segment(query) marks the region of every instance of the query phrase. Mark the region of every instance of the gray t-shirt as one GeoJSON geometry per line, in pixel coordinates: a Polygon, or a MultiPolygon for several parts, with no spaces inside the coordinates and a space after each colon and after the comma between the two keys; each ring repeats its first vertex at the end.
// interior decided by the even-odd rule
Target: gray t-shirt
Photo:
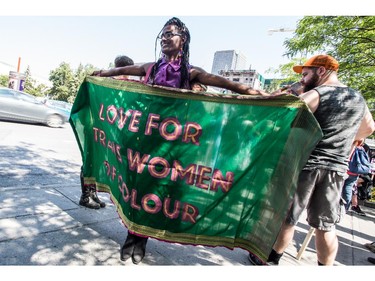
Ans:
{"type": "Polygon", "coordinates": [[[354,139],[364,115],[366,106],[365,100],[360,93],[346,86],[327,86],[323,85],[315,88],[320,96],[320,100],[319,105],[314,115],[321,127],[323,134],[323,138],[317,145],[310,156],[306,165],[305,169],[321,168],[346,173],[348,166],[348,159],[354,139]]]}

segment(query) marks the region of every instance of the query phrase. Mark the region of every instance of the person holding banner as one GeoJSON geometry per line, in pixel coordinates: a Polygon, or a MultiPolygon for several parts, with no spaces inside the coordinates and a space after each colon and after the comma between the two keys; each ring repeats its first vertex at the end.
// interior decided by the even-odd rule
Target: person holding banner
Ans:
{"type": "MultiPolygon", "coordinates": [[[[317,254],[317,261],[319,265],[333,265],[338,249],[338,241],[335,230],[335,226],[340,220],[340,197],[348,166],[348,160],[351,150],[353,141],[363,139],[372,134],[375,129],[374,121],[365,100],[360,93],[341,83],[336,75],[340,64],[334,58],[328,55],[316,55],[307,60],[303,65],[297,65],[292,68],[297,73],[302,74],[301,82],[304,87],[304,93],[299,96],[307,103],[316,118],[323,132],[323,137],[312,152],[305,166],[298,177],[297,188],[291,206],[267,261],[268,264],[277,265],[283,253],[293,239],[295,226],[305,208],[307,208],[307,223],[315,229],[315,243],[317,254]]],[[[265,263],[250,252],[249,258],[251,263],[258,265],[265,263]]]]}
{"type": "MultiPolygon", "coordinates": [[[[116,57],[114,61],[114,66],[117,67],[122,67],[132,65],[134,65],[134,63],[132,59],[127,56],[123,55],[120,55],[116,57]]],[[[114,77],[113,78],[121,80],[125,80],[129,78],[127,77],[129,76],[123,75],[122,76],[114,77]]]]}
{"type": "MultiPolygon", "coordinates": [[[[105,203],[99,199],[97,195],[96,188],[95,184],[84,184],[83,172],[81,167],[80,180],[82,193],[80,198],[79,205],[92,209],[98,209],[103,208],[105,207],[105,203]]],[[[121,67],[134,64],[133,60],[127,56],[121,55],[116,57],[114,61],[115,67],[121,67]]],[[[113,78],[120,79],[124,79],[128,78],[122,76],[120,77],[115,77],[113,78]]]]}
{"type": "MultiPolygon", "coordinates": [[[[189,55],[190,33],[188,29],[180,19],[174,17],[167,21],[157,37],[157,40],[160,40],[162,56],[156,63],[151,62],[140,65],[133,65],[122,67],[118,67],[108,70],[93,71],[92,76],[109,77],[123,75],[144,76],[143,80],[145,84],[192,90],[192,83],[200,83],[207,86],[207,85],[224,88],[240,94],[257,95],[269,96],[263,90],[256,90],[246,85],[228,80],[225,78],[208,73],[201,68],[189,64],[189,55]]],[[[121,249],[120,256],[121,260],[125,261],[131,257],[134,264],[141,262],[145,255],[145,250],[148,237],[143,237],[129,232],[124,244],[121,249]]]]}
{"type": "Polygon", "coordinates": [[[191,81],[193,80],[207,86],[213,86],[223,88],[241,94],[270,96],[269,94],[261,90],[256,90],[244,84],[228,80],[226,78],[208,73],[200,67],[193,66],[189,64],[189,55],[190,33],[186,26],[179,19],[174,17],[167,22],[157,37],[157,40],[160,40],[162,56],[156,63],[151,62],[140,65],[134,65],[122,67],[117,67],[112,69],[95,71],[91,74],[95,76],[106,77],[124,75],[145,76],[144,82],[148,84],[169,87],[185,89],[191,89],[191,81]]]}

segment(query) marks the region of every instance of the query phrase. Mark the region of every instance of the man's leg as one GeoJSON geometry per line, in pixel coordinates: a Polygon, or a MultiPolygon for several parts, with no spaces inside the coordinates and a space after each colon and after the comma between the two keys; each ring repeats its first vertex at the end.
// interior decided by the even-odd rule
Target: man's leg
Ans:
{"type": "Polygon", "coordinates": [[[317,260],[319,265],[333,265],[338,251],[338,241],[335,228],[335,225],[340,222],[341,218],[340,211],[340,196],[341,196],[344,179],[343,174],[339,172],[327,170],[322,170],[322,179],[317,183],[314,195],[309,205],[307,215],[307,220],[310,226],[316,228],[315,235],[315,245],[317,253],[317,260]]]}
{"type": "MultiPolygon", "coordinates": [[[[314,190],[316,180],[319,175],[319,170],[303,170],[299,176],[297,185],[297,189],[294,195],[291,207],[287,215],[285,220],[282,225],[279,233],[275,243],[272,248],[271,252],[268,257],[267,262],[269,264],[278,264],[281,257],[284,251],[292,240],[294,235],[295,225],[297,224],[302,213],[305,209],[314,190]]],[[[263,261],[259,260],[254,254],[250,253],[249,255],[249,259],[252,264],[259,265],[263,264],[263,261]]]]}
{"type": "Polygon", "coordinates": [[[338,248],[338,241],[337,237],[336,232],[335,230],[329,231],[325,231],[316,229],[315,234],[315,246],[316,246],[318,262],[323,265],[333,265],[334,262],[337,254],[338,248]]]}
{"type": "Polygon", "coordinates": [[[289,244],[292,240],[294,235],[294,231],[295,229],[294,225],[291,225],[287,224],[284,222],[279,233],[276,241],[272,249],[276,251],[276,253],[281,254],[285,251],[289,244]]]}
{"type": "Polygon", "coordinates": [[[316,170],[312,171],[302,171],[299,176],[296,193],[295,193],[291,207],[285,221],[282,225],[280,232],[273,247],[271,254],[269,256],[268,261],[277,263],[280,258],[282,254],[286,249],[292,240],[294,235],[295,225],[297,224],[302,213],[305,209],[311,197],[314,190],[315,183],[319,175],[319,171],[316,170]]]}
{"type": "MultiPolygon", "coordinates": [[[[284,222],[278,235],[277,239],[267,260],[267,264],[272,265],[278,265],[281,258],[284,252],[284,251],[292,240],[294,235],[294,225],[287,224],[284,220],[284,222]]],[[[250,262],[254,265],[263,265],[264,263],[252,253],[249,253],[249,258],[250,262]]]]}

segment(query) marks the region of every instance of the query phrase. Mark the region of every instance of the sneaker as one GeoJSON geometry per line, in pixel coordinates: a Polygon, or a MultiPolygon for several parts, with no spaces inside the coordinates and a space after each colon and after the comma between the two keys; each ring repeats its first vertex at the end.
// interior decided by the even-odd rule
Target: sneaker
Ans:
{"type": "Polygon", "coordinates": [[[250,264],[257,265],[265,265],[265,263],[256,256],[251,253],[249,253],[249,257],[248,255],[249,261],[252,263],[250,264]]]}
{"type": "Polygon", "coordinates": [[[375,258],[369,257],[368,256],[368,261],[373,264],[375,264],[375,258]]]}
{"type": "Polygon", "coordinates": [[[352,212],[354,212],[359,215],[362,216],[366,216],[366,214],[361,210],[359,206],[352,206],[351,208],[352,212]]]}
{"type": "Polygon", "coordinates": [[[375,242],[371,242],[373,243],[368,243],[364,244],[366,248],[370,250],[371,252],[375,253],[375,242]]]}
{"type": "Polygon", "coordinates": [[[278,263],[272,262],[266,262],[266,263],[264,262],[256,256],[251,253],[250,252],[248,258],[251,264],[259,266],[266,265],[278,265],[278,263]]]}

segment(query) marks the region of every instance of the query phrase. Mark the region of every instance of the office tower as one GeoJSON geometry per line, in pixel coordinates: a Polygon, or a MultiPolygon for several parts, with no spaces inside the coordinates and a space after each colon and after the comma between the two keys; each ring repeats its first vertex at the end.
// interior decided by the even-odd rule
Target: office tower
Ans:
{"type": "Polygon", "coordinates": [[[247,69],[246,66],[246,57],[241,53],[234,50],[226,50],[222,51],[216,51],[214,55],[214,57],[211,74],[215,74],[218,75],[221,70],[227,71],[230,70],[242,70],[247,69]]]}

